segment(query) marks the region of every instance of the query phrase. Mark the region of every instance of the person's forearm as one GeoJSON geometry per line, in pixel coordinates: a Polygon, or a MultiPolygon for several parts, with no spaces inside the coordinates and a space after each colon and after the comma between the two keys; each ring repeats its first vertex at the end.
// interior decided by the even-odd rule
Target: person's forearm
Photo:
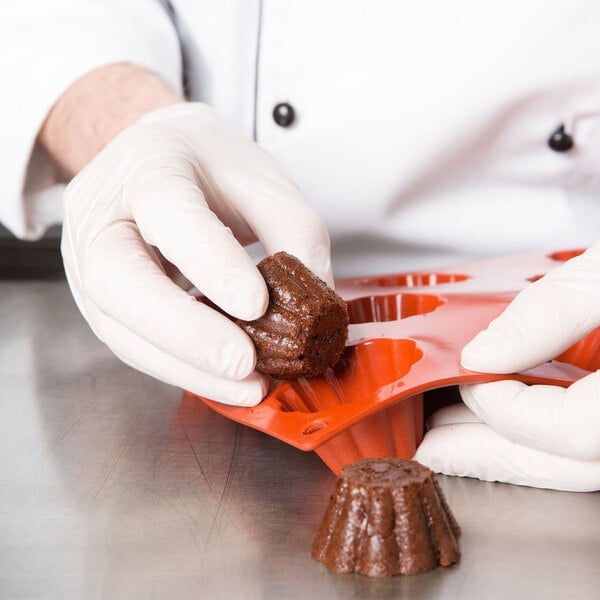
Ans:
{"type": "Polygon", "coordinates": [[[52,108],[40,131],[39,140],[68,178],[77,173],[116,135],[148,111],[185,100],[176,93],[157,75],[138,66],[127,64],[112,64],[98,69],[81,78],[68,89],[52,108]]]}

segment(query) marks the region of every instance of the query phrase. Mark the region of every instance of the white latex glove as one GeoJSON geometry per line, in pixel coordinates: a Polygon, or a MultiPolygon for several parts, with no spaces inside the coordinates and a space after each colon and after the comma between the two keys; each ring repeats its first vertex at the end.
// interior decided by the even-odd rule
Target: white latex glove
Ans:
{"type": "Polygon", "coordinates": [[[267,391],[267,378],[254,370],[255,352],[252,342],[238,326],[217,311],[195,300],[187,291],[193,286],[229,315],[249,321],[262,315],[268,303],[266,284],[243,246],[260,238],[268,254],[282,249],[298,257],[321,278],[332,284],[328,234],[320,218],[305,202],[300,192],[269,155],[201,103],[186,103],[155,110],[117,136],[66,188],[62,249],[68,280],[78,306],[98,337],[124,362],[159,379],[221,402],[247,406],[258,404],[267,391]]]}
{"type": "MultiPolygon", "coordinates": [[[[510,380],[460,387],[464,404],[439,411],[431,419],[428,431],[414,458],[441,473],[538,487],[576,491],[600,490],[600,371],[586,376],[566,389],[547,385],[528,385],[510,380]]],[[[463,349],[461,362],[466,369],[494,373],[515,373],[531,368],[555,357],[600,325],[600,242],[581,255],[568,261],[522,291],[501,315],[463,349]]]]}

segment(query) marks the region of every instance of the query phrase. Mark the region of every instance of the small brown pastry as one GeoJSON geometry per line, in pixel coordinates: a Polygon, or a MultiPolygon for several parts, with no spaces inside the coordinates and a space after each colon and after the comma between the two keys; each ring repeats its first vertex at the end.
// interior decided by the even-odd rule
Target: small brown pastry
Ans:
{"type": "Polygon", "coordinates": [[[281,379],[289,379],[303,376],[310,377],[319,375],[338,361],[344,349],[347,338],[349,317],[346,302],[295,257],[285,252],[279,252],[264,259],[257,265],[269,288],[270,301],[267,311],[261,318],[251,321],[237,321],[253,341],[257,352],[257,369],[281,379]]]}
{"type": "Polygon", "coordinates": [[[335,493],[332,497],[313,544],[311,555],[332,571],[338,573],[360,573],[374,577],[388,577],[398,574],[412,575],[429,571],[439,566],[449,566],[460,559],[458,540],[461,531],[448,506],[433,472],[417,462],[395,458],[366,459],[344,466],[337,481],[335,493]]]}

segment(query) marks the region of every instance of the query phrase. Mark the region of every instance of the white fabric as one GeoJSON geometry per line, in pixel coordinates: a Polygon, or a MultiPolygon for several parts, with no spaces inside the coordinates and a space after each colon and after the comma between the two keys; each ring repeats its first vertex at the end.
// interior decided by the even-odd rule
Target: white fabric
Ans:
{"type": "MultiPolygon", "coordinates": [[[[526,385],[520,382],[508,380],[482,384],[461,386],[461,397],[466,404],[437,412],[429,424],[430,429],[416,454],[415,458],[439,472],[541,487],[585,491],[600,489],[600,370],[589,374],[565,389],[548,385],[526,385]]],[[[600,325],[600,242],[584,253],[566,262],[541,279],[523,289],[505,311],[462,350],[462,365],[466,368],[483,372],[508,373],[524,371],[558,355],[600,325]]]]}
{"type": "Polygon", "coordinates": [[[600,228],[600,202],[582,208],[579,190],[597,194],[600,141],[600,63],[593,57],[600,48],[596,27],[600,5],[590,2],[479,2],[462,0],[450,2],[308,2],[297,0],[282,3],[265,1],[258,78],[257,132],[259,140],[298,182],[308,198],[324,216],[330,228],[336,275],[450,265],[482,256],[543,248],[559,248],[596,242],[600,228]],[[549,149],[545,141],[562,121],[574,122],[577,152],[561,155],[549,149]],[[275,102],[287,100],[297,108],[298,124],[286,130],[273,125],[270,112],[275,102]]]}
{"type": "Polygon", "coordinates": [[[150,375],[218,401],[245,406],[257,404],[266,392],[267,378],[255,370],[254,344],[232,320],[189,295],[190,283],[230,316],[247,320],[257,319],[266,309],[269,297],[265,281],[240,243],[254,242],[257,235],[269,253],[284,250],[296,256],[321,278],[332,284],[328,234],[318,215],[306,204],[301,194],[270,156],[203,104],[183,103],[151,112],[116,137],[66,188],[62,249],[66,271],[77,305],[98,336],[125,362],[150,375]],[[173,283],[174,265],[184,277],[186,291],[173,283]]]}
{"type": "Polygon", "coordinates": [[[93,69],[113,62],[132,62],[157,72],[175,89],[181,89],[181,53],[175,30],[162,3],[156,0],[101,0],[21,0],[17,2],[5,1],[0,2],[0,148],[1,173],[0,182],[0,221],[16,235],[26,239],[40,237],[48,226],[61,220],[62,215],[61,196],[64,186],[58,174],[39,146],[32,157],[38,131],[53,104],[76,80],[93,69]]]}
{"type": "MultiPolygon", "coordinates": [[[[525,250],[586,246],[596,241],[600,227],[599,177],[600,139],[600,38],[595,27],[600,18],[600,4],[589,1],[476,2],[472,0],[430,3],[356,0],[262,0],[172,0],[177,28],[186,58],[192,98],[210,103],[226,119],[253,136],[289,171],[311,204],[325,217],[333,239],[335,275],[435,267],[481,256],[525,250]],[[553,152],[545,143],[560,122],[572,130],[577,149],[565,154],[553,152]],[[297,120],[289,129],[276,126],[271,115],[274,104],[288,100],[296,110],[297,120]]],[[[11,93],[2,95],[3,132],[0,153],[6,174],[2,183],[2,220],[20,236],[33,236],[43,228],[30,194],[22,198],[23,177],[37,128],[54,100],[77,76],[104,62],[131,60],[158,71],[176,87],[180,76],[177,42],[164,4],[153,0],[22,1],[0,3],[0,56],[11,57],[2,67],[2,83],[11,93]]],[[[36,174],[30,170],[28,188],[42,189],[56,182],[50,177],[32,187],[36,174]]]]}

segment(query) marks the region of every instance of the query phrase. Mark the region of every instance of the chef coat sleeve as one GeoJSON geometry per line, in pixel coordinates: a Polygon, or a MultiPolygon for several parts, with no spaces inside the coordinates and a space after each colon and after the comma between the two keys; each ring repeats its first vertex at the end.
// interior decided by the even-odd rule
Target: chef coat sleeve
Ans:
{"type": "Polygon", "coordinates": [[[40,128],[53,105],[78,78],[101,66],[117,62],[129,62],[157,72],[175,91],[182,92],[181,53],[176,31],[171,20],[167,2],[156,0],[20,0],[16,2],[0,1],[0,210],[0,222],[17,236],[24,239],[40,238],[48,226],[61,220],[61,198],[64,182],[48,156],[36,141],[40,128]]]}

